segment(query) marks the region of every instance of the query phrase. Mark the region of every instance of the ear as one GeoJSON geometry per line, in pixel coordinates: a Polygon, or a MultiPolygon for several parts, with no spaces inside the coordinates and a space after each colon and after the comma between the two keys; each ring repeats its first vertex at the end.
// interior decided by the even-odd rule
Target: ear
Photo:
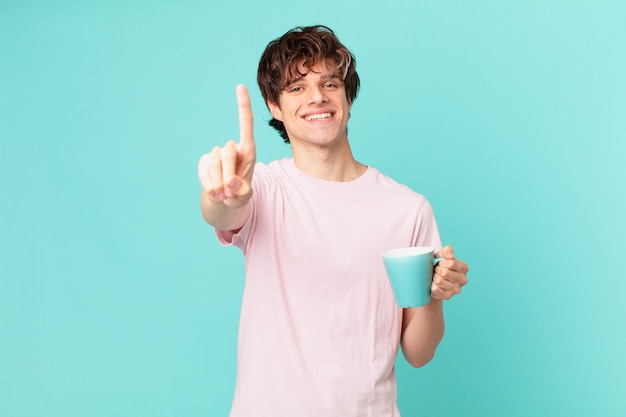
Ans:
{"type": "Polygon", "coordinates": [[[270,112],[274,118],[282,122],[283,120],[282,116],[282,112],[280,108],[277,104],[270,101],[267,101],[267,105],[270,112]]]}

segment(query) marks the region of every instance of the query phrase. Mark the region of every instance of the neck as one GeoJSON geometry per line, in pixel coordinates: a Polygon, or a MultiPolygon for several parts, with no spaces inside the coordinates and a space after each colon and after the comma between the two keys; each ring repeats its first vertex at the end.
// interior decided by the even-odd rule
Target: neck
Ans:
{"type": "Polygon", "coordinates": [[[366,166],[355,160],[350,148],[346,140],[345,145],[338,148],[330,149],[326,147],[317,147],[301,148],[292,146],[295,165],[303,172],[309,175],[326,181],[345,182],[352,181],[361,176],[366,171],[366,166]]]}

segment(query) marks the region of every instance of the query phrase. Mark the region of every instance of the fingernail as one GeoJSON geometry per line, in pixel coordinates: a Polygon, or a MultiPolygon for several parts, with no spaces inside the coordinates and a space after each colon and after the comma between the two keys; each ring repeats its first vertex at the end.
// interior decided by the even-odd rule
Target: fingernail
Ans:
{"type": "Polygon", "coordinates": [[[233,179],[230,184],[229,187],[231,189],[235,191],[240,187],[241,183],[242,182],[238,179],[233,179]]]}

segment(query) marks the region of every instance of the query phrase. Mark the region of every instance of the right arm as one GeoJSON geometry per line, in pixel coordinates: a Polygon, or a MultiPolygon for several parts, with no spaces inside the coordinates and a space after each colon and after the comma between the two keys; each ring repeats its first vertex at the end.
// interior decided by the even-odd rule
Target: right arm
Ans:
{"type": "Polygon", "coordinates": [[[220,230],[237,230],[242,227],[250,214],[252,190],[251,182],[256,159],[255,144],[253,134],[253,116],[249,96],[246,87],[240,84],[237,88],[237,101],[239,110],[240,142],[229,141],[222,147],[216,147],[209,153],[202,156],[198,164],[198,176],[203,188],[201,195],[201,211],[205,221],[220,230]]]}

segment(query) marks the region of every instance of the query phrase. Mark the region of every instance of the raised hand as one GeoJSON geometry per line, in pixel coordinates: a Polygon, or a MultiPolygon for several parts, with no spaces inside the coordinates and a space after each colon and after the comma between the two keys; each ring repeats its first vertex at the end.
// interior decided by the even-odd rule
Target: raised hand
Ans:
{"type": "Polygon", "coordinates": [[[202,156],[198,164],[198,177],[207,196],[213,203],[222,203],[229,208],[238,208],[244,206],[249,200],[252,194],[251,181],[256,160],[256,154],[253,130],[253,115],[249,95],[247,89],[244,85],[238,85],[236,89],[239,116],[240,134],[240,139],[238,143],[231,140],[222,147],[217,146],[209,153],[202,156]]]}

